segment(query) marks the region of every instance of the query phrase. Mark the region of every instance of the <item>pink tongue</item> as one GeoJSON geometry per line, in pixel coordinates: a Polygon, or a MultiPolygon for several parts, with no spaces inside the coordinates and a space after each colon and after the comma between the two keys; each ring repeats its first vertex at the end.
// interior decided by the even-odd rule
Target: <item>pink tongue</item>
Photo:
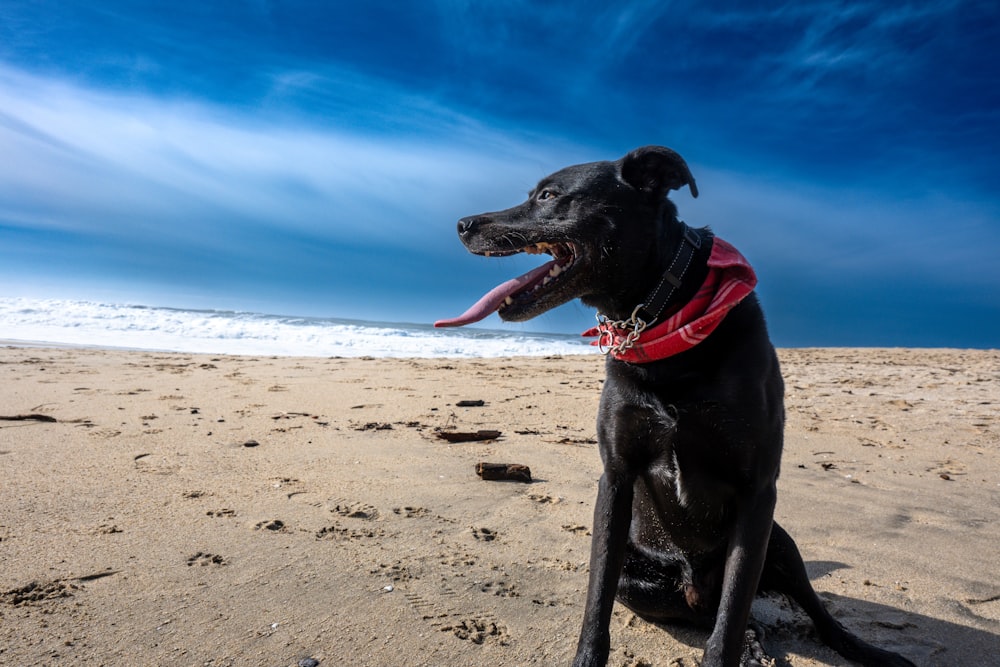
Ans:
{"type": "Polygon", "coordinates": [[[455,318],[439,320],[434,323],[434,327],[451,327],[460,326],[480,321],[497,310],[506,298],[540,281],[552,268],[557,263],[553,260],[523,275],[500,284],[483,296],[463,314],[455,318]]]}

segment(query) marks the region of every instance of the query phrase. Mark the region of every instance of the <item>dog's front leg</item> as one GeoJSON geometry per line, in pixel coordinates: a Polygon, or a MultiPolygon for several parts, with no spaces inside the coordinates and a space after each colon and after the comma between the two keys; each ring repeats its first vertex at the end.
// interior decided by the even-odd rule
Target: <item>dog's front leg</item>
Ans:
{"type": "Polygon", "coordinates": [[[733,532],[728,545],[721,598],[714,628],[706,644],[702,667],[734,667],[738,665],[744,647],[745,633],[751,606],[757,590],[767,551],[776,498],[776,490],[773,481],[739,503],[733,532]]]}
{"type": "Polygon", "coordinates": [[[583,624],[573,667],[603,667],[606,663],[610,648],[610,638],[609,625],[623,562],[631,522],[634,476],[619,469],[607,466],[600,480],[594,516],[588,590],[583,624]]]}

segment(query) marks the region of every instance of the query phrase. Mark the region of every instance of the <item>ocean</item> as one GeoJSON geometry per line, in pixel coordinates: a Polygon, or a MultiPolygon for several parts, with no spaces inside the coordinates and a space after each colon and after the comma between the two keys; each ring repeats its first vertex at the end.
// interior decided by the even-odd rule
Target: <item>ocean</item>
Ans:
{"type": "Polygon", "coordinates": [[[198,353],[282,356],[345,357],[472,357],[537,356],[594,353],[594,348],[579,336],[465,328],[435,329],[430,325],[363,321],[332,318],[283,316],[248,312],[195,310],[83,301],[0,297],[0,340],[9,344],[24,343],[198,353]]]}

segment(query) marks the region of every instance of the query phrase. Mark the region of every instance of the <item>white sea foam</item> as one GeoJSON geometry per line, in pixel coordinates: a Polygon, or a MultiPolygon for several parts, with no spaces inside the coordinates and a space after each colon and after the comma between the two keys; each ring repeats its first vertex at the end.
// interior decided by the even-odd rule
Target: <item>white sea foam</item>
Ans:
{"type": "Polygon", "coordinates": [[[376,323],[327,318],[290,317],[241,312],[189,310],[64,300],[47,300],[20,298],[0,298],[0,339],[84,346],[202,353],[297,356],[465,357],[529,356],[590,353],[593,349],[580,339],[568,335],[507,332],[478,329],[435,329],[429,325],[376,323]]]}

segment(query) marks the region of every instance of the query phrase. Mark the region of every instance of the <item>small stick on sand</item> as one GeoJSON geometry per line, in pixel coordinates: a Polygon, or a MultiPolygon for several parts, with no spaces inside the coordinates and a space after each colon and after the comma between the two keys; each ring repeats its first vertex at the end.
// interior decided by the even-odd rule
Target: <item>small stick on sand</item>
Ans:
{"type": "Polygon", "coordinates": [[[476,463],[476,473],[485,481],[517,481],[527,483],[532,481],[530,467],[520,464],[494,463],[482,462],[476,463]]]}
{"type": "Polygon", "coordinates": [[[32,413],[34,414],[28,414],[4,416],[0,415],[0,420],[7,421],[31,421],[48,422],[52,423],[57,422],[57,419],[48,415],[32,413]]]}
{"type": "Polygon", "coordinates": [[[500,437],[502,431],[494,430],[480,430],[476,432],[460,432],[442,431],[435,433],[438,438],[452,442],[468,442],[494,440],[500,437]]]}

